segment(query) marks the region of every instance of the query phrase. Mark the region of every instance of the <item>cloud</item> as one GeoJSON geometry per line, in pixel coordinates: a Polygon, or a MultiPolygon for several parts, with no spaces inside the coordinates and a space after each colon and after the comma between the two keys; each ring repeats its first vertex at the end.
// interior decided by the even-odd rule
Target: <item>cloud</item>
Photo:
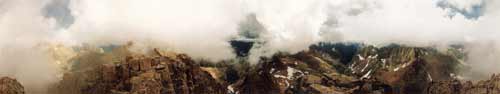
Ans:
{"type": "Polygon", "coordinates": [[[46,85],[56,81],[57,68],[51,61],[51,57],[45,54],[43,48],[37,48],[42,41],[50,40],[54,33],[50,32],[54,26],[53,21],[46,19],[41,14],[40,10],[46,2],[42,0],[1,0],[0,3],[0,76],[8,76],[15,77],[25,86],[27,94],[28,93],[44,92],[46,89],[46,85]]]}
{"type": "MultiPolygon", "coordinates": [[[[269,56],[277,52],[288,52],[293,53],[304,50],[311,44],[323,41],[332,42],[348,41],[353,42],[362,42],[370,44],[377,44],[398,43],[417,46],[448,46],[449,44],[464,43],[471,53],[484,51],[471,50],[484,46],[474,44],[489,40],[494,40],[487,43],[498,43],[495,37],[500,36],[497,32],[499,28],[495,25],[498,18],[498,1],[492,0],[441,0],[437,1],[429,0],[337,0],[333,1],[323,0],[316,1],[304,0],[262,0],[240,1],[236,0],[226,1],[200,1],[192,0],[184,1],[170,0],[164,1],[156,0],[136,1],[132,0],[118,1],[87,0],[70,2],[71,13],[75,18],[74,24],[67,29],[67,33],[59,34],[77,43],[88,43],[105,45],[110,44],[122,44],[132,40],[145,45],[152,45],[144,47],[165,47],[189,54],[197,58],[207,58],[215,60],[221,60],[233,58],[234,54],[228,42],[240,33],[242,23],[248,15],[253,15],[255,21],[247,21],[259,24],[257,40],[258,42],[250,52],[250,60],[256,62],[260,56],[269,56]],[[450,12],[461,13],[450,18],[450,12]]],[[[490,60],[486,65],[497,65],[496,60],[490,60]]],[[[481,59],[469,59],[468,63],[477,62],[481,59]]],[[[498,72],[492,69],[486,73],[498,72]]],[[[476,58],[481,58],[481,56],[468,56],[476,58]]]]}
{"type": "Polygon", "coordinates": [[[72,42],[83,43],[88,43],[101,45],[114,44],[123,44],[129,41],[133,41],[138,43],[155,47],[166,48],[185,53],[197,58],[205,58],[213,60],[221,60],[235,57],[228,42],[231,36],[235,36],[237,33],[238,24],[244,17],[239,6],[241,6],[240,1],[234,0],[208,1],[186,0],[147,0],[143,1],[129,0],[84,0],[82,1],[74,1],[70,2],[71,13],[75,18],[74,24],[69,27],[63,36],[69,36],[70,40],[75,40],[72,42]]]}
{"type": "Polygon", "coordinates": [[[448,18],[450,9],[442,9],[442,6],[433,6],[440,3],[429,0],[400,0],[396,1],[390,0],[379,0],[380,8],[377,8],[372,11],[364,12],[356,16],[343,16],[337,17],[339,20],[339,27],[337,28],[343,35],[345,41],[352,41],[365,42],[371,44],[381,44],[393,42],[417,46],[438,46],[442,47],[457,43],[465,45],[467,53],[469,53],[465,62],[471,66],[471,70],[468,70],[465,75],[475,80],[489,77],[490,74],[500,72],[497,68],[491,66],[500,66],[500,59],[494,58],[500,56],[499,48],[500,40],[498,39],[500,27],[494,25],[500,24],[500,12],[498,12],[500,2],[493,0],[442,0],[439,2],[447,2],[456,9],[463,11],[472,12],[477,5],[481,5],[481,14],[477,18],[471,19],[468,14],[456,15],[452,18],[448,18]]]}
{"type": "Polygon", "coordinates": [[[235,58],[235,56],[229,42],[240,33],[241,27],[248,15],[254,15],[254,21],[247,21],[253,23],[258,23],[256,29],[249,29],[259,31],[258,36],[254,38],[259,42],[250,53],[250,57],[256,62],[260,56],[268,56],[280,51],[293,53],[307,49],[309,45],[322,41],[333,42],[362,42],[370,44],[399,43],[420,46],[431,46],[464,43],[469,54],[467,63],[472,64],[474,73],[490,74],[499,72],[500,70],[491,66],[500,66],[499,59],[493,57],[500,57],[500,52],[496,51],[500,48],[499,29],[500,12],[498,11],[500,4],[498,0],[349,0],[220,0],[214,1],[206,0],[67,0],[0,0],[0,74],[18,77],[22,83],[37,83],[26,87],[31,91],[56,79],[57,71],[52,64],[54,62],[40,44],[49,43],[61,43],[68,47],[81,45],[85,43],[99,46],[124,44],[130,41],[136,42],[138,51],[154,47],[163,48],[189,54],[196,58],[203,58],[215,61],[235,58]],[[450,19],[450,13],[457,13],[462,15],[455,15],[450,19]],[[33,80],[35,75],[40,80],[33,80]]]}
{"type": "Polygon", "coordinates": [[[458,17],[455,19],[448,19],[444,16],[446,13],[437,7],[435,7],[433,2],[429,0],[422,0],[418,1],[408,0],[400,0],[396,1],[386,0],[379,0],[379,2],[375,2],[381,7],[375,9],[372,11],[362,13],[357,16],[353,16],[345,15],[338,17],[340,25],[339,30],[344,35],[344,39],[348,41],[358,41],[372,43],[379,43],[396,42],[408,44],[415,44],[424,46],[427,45],[463,41],[463,37],[467,29],[462,29],[469,27],[473,21],[472,21],[458,17]]]}
{"type": "Polygon", "coordinates": [[[490,0],[486,2],[485,15],[478,19],[472,27],[474,27],[467,32],[465,38],[468,44],[467,52],[469,52],[467,63],[471,64],[471,69],[467,75],[476,79],[487,78],[490,74],[495,73],[499,73],[500,71],[497,67],[492,66],[500,66],[500,59],[495,57],[500,57],[500,39],[498,38],[500,35],[500,27],[495,25],[500,24],[499,19],[500,21],[500,11],[497,10],[500,9],[500,2],[496,0],[490,0]]]}

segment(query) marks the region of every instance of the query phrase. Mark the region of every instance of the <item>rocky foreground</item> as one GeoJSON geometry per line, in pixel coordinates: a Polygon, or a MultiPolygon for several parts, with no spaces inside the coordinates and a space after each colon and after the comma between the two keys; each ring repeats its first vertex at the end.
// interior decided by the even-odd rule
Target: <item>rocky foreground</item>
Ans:
{"type": "Polygon", "coordinates": [[[226,84],[217,80],[204,70],[187,56],[183,54],[170,54],[167,56],[161,55],[148,57],[146,56],[130,56],[126,57],[126,60],[117,64],[105,64],[66,74],[61,82],[53,88],[51,94],[207,94],[223,94],[227,93],[226,84]]]}
{"type": "Polygon", "coordinates": [[[7,77],[1,77],[0,80],[0,94],[25,94],[24,89],[24,87],[15,79],[7,77]]]}
{"type": "MultiPolygon", "coordinates": [[[[235,60],[215,63],[201,60],[193,60],[188,55],[155,50],[150,54],[139,55],[135,54],[128,54],[117,60],[107,60],[100,57],[109,57],[105,55],[88,54],[79,56],[83,57],[92,56],[92,61],[87,58],[76,59],[78,64],[74,64],[73,68],[63,76],[62,81],[50,87],[49,94],[500,94],[500,75],[493,75],[490,79],[477,82],[463,81],[457,75],[462,65],[459,54],[452,54],[439,52],[430,48],[391,46],[379,48],[371,46],[365,46],[358,49],[351,55],[345,53],[345,49],[312,46],[310,50],[300,52],[295,54],[279,53],[269,58],[263,58],[255,66],[245,62],[244,58],[235,60]]],[[[0,94],[24,94],[22,86],[13,79],[3,77],[0,83],[0,94]]]]}
{"type": "Polygon", "coordinates": [[[490,79],[488,80],[483,80],[476,83],[473,83],[470,81],[463,82],[458,80],[445,81],[433,82],[429,84],[429,87],[427,87],[427,91],[424,93],[431,94],[500,94],[500,75],[492,75],[490,79]]]}

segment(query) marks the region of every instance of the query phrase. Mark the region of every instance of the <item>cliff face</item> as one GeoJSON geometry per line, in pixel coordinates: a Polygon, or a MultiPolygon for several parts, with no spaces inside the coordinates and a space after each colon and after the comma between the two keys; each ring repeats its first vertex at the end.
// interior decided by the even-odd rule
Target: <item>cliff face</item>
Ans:
{"type": "Polygon", "coordinates": [[[372,77],[377,80],[387,84],[393,87],[395,93],[405,93],[420,94],[428,85],[427,83],[434,81],[452,80],[455,74],[457,74],[457,67],[461,63],[455,58],[453,56],[440,53],[432,49],[427,48],[407,47],[390,47],[376,48],[368,46],[360,50],[357,55],[353,60],[349,67],[354,75],[364,78],[368,78],[372,77]]]}
{"type": "Polygon", "coordinates": [[[24,87],[15,79],[7,77],[4,77],[0,78],[0,94],[25,94],[24,89],[24,87]]]}
{"type": "Polygon", "coordinates": [[[328,94],[333,93],[378,94],[382,93],[405,94],[422,94],[430,86],[432,82],[441,81],[450,81],[455,79],[456,69],[460,64],[459,60],[451,55],[445,54],[429,48],[410,47],[398,46],[390,46],[379,48],[371,46],[360,46],[360,48],[352,48],[357,50],[349,62],[342,62],[343,54],[334,50],[326,51],[323,49],[313,49],[295,54],[278,54],[271,58],[265,58],[252,70],[236,83],[230,85],[234,93],[253,94],[273,94],[277,93],[284,94],[328,94]]]}
{"type": "Polygon", "coordinates": [[[114,64],[104,64],[88,70],[83,70],[65,74],[63,80],[53,88],[52,93],[55,94],[199,94],[203,93],[218,94],[225,94],[227,90],[222,82],[217,81],[206,71],[202,70],[200,66],[196,64],[187,56],[183,54],[169,54],[171,55],[145,56],[128,56],[125,61],[114,64]]]}
{"type": "Polygon", "coordinates": [[[473,83],[469,81],[452,80],[448,81],[442,81],[434,82],[430,83],[430,85],[427,89],[425,93],[428,94],[499,94],[500,92],[500,75],[492,75],[490,79],[486,80],[483,80],[476,83],[473,83]]]}
{"type": "Polygon", "coordinates": [[[328,57],[324,57],[319,53],[312,51],[308,52],[303,52],[293,55],[277,55],[260,63],[257,68],[251,71],[235,84],[230,85],[230,87],[235,89],[231,92],[243,94],[331,94],[354,93],[387,93],[391,92],[390,87],[387,85],[373,79],[359,79],[355,77],[339,73],[340,70],[333,68],[341,66],[339,62],[331,61],[332,59],[328,57]]]}
{"type": "Polygon", "coordinates": [[[185,54],[172,53],[155,50],[149,55],[142,55],[130,54],[115,62],[107,62],[103,59],[101,63],[79,64],[84,67],[75,68],[64,75],[63,80],[52,87],[49,94],[467,94],[474,93],[493,94],[497,92],[497,82],[500,76],[493,76],[491,80],[482,81],[474,84],[457,80],[456,73],[456,67],[460,65],[460,60],[452,55],[439,52],[430,48],[391,46],[378,48],[371,46],[344,46],[360,48],[343,48],[352,50],[349,56],[345,56],[347,52],[338,52],[342,49],[325,51],[332,48],[322,49],[314,48],[294,54],[280,53],[268,58],[264,58],[256,65],[251,65],[243,60],[224,61],[216,63],[205,61],[195,61],[185,54]],[[347,57],[351,57],[351,60],[343,60],[347,57]]]}

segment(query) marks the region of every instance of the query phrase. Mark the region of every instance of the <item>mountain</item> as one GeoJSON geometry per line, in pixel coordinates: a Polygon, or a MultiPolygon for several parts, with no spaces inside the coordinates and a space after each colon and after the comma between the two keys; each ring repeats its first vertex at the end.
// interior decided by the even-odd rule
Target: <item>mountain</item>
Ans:
{"type": "Polygon", "coordinates": [[[165,53],[155,50],[158,55],[152,56],[146,56],[142,55],[132,56],[127,56],[123,62],[113,63],[98,65],[89,69],[85,69],[73,70],[72,72],[65,74],[62,80],[50,90],[50,94],[198,94],[202,93],[219,94],[225,94],[227,90],[226,89],[224,83],[213,78],[208,72],[203,69],[185,54],[165,53]]]}
{"type": "Polygon", "coordinates": [[[234,90],[235,93],[251,94],[273,94],[277,93],[302,94],[311,94],[351,93],[360,94],[373,93],[377,94],[381,93],[408,94],[421,94],[429,85],[432,81],[442,81],[453,80],[460,62],[454,56],[441,53],[431,48],[414,47],[410,47],[398,45],[391,45],[378,48],[370,45],[354,44],[337,44],[319,43],[321,44],[311,46],[310,50],[300,52],[296,54],[279,53],[271,58],[265,58],[248,73],[237,83],[230,85],[234,90]],[[344,60],[347,58],[352,58],[349,60],[344,60]]]}
{"type": "MultiPolygon", "coordinates": [[[[89,51],[84,51],[71,60],[73,64],[63,76],[62,80],[50,87],[49,94],[182,94],[312,94],[473,94],[496,94],[500,89],[497,84],[500,76],[494,75],[491,79],[474,83],[460,79],[460,70],[465,66],[462,62],[464,54],[460,47],[451,47],[446,51],[439,51],[431,47],[416,47],[393,44],[379,47],[372,45],[353,43],[318,43],[303,51],[296,53],[287,53],[283,52],[277,53],[271,57],[262,57],[258,63],[252,64],[243,58],[216,62],[194,59],[184,54],[154,49],[147,53],[133,53],[126,50],[126,46],[105,47],[107,50],[89,51]]],[[[240,47],[249,48],[247,44],[240,47]]]]}

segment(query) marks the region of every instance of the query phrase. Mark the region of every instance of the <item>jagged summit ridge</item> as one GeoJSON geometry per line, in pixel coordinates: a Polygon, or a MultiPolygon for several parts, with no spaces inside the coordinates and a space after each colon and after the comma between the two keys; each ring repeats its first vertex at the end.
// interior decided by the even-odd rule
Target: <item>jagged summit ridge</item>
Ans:
{"type": "MultiPolygon", "coordinates": [[[[403,46],[391,46],[377,47],[368,45],[342,46],[331,46],[325,47],[325,45],[312,47],[308,50],[293,54],[287,53],[278,53],[270,57],[262,57],[257,65],[252,65],[243,58],[218,62],[191,59],[188,55],[153,49],[150,54],[137,54],[129,53],[119,59],[114,59],[102,64],[95,66],[84,66],[87,68],[75,68],[64,75],[64,79],[52,88],[52,94],[111,94],[162,94],[181,93],[185,94],[194,93],[227,94],[339,94],[425,94],[440,90],[438,83],[449,81],[459,80],[454,74],[458,74],[457,67],[460,67],[460,59],[453,54],[443,53],[431,48],[403,46]],[[352,58],[346,61],[347,56],[352,58]]],[[[103,53],[114,53],[121,50],[110,50],[103,53]]]]}

